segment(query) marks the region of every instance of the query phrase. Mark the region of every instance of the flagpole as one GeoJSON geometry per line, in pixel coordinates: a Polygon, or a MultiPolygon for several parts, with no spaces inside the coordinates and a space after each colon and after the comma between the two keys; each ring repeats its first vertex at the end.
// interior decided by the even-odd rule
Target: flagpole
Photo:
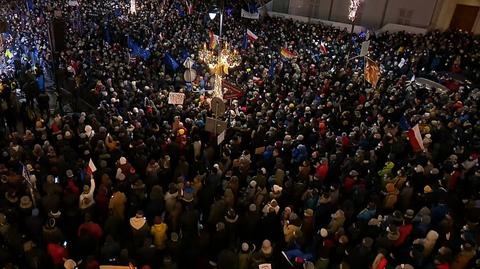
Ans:
{"type": "Polygon", "coordinates": [[[364,77],[363,86],[365,89],[366,83],[366,78],[365,74],[366,62],[367,56],[362,57],[364,58],[364,77]]]}
{"type": "Polygon", "coordinates": [[[30,180],[30,174],[28,170],[25,165],[21,162],[20,163],[22,166],[22,176],[23,176],[25,181],[27,182],[30,194],[34,208],[37,208],[36,204],[36,200],[33,191],[33,185],[30,180]]]}

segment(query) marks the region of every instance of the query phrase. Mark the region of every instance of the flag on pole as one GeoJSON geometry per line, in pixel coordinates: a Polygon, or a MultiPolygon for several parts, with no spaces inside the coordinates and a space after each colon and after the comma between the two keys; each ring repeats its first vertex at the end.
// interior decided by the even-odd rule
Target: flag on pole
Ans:
{"type": "Polygon", "coordinates": [[[179,64],[169,52],[167,52],[166,54],[165,52],[164,60],[165,66],[170,70],[175,72],[179,67],[180,66],[179,64]]]}
{"type": "Polygon", "coordinates": [[[414,152],[419,152],[423,150],[424,150],[423,140],[420,131],[419,126],[417,123],[414,127],[409,129],[407,133],[409,140],[410,143],[414,152]]]}
{"type": "Polygon", "coordinates": [[[133,50],[132,51],[131,55],[134,57],[141,57],[145,60],[147,60],[150,56],[151,54],[147,47],[147,49],[142,48],[139,44],[138,44],[130,37],[128,37],[127,42],[129,48],[133,50]]]}
{"type": "Polygon", "coordinates": [[[378,63],[375,62],[368,58],[365,65],[365,69],[364,72],[366,81],[367,81],[375,88],[380,77],[380,69],[378,63]]]}
{"type": "Polygon", "coordinates": [[[27,168],[23,163],[22,165],[22,176],[26,181],[30,183],[30,176],[29,172],[27,168]]]}
{"type": "Polygon", "coordinates": [[[112,40],[111,41],[110,28],[108,23],[107,21],[104,25],[103,30],[103,36],[104,42],[105,42],[109,44],[111,44],[112,40]]]}
{"type": "Polygon", "coordinates": [[[209,31],[209,45],[211,49],[215,49],[217,46],[219,42],[219,36],[215,35],[212,31],[209,31]]]}
{"type": "Polygon", "coordinates": [[[26,0],[26,4],[27,8],[29,11],[33,11],[34,7],[34,5],[33,0],[26,0]]]}
{"type": "Polygon", "coordinates": [[[399,121],[399,126],[402,131],[409,131],[407,130],[411,129],[411,127],[409,123],[408,122],[408,121],[405,116],[401,116],[400,120],[399,121]]]}
{"type": "Polygon", "coordinates": [[[248,47],[248,40],[247,35],[248,34],[244,33],[244,36],[242,40],[242,47],[243,49],[247,49],[248,47]]]}
{"type": "Polygon", "coordinates": [[[87,168],[87,174],[92,175],[97,169],[91,158],[90,158],[87,168]]]}
{"type": "Polygon", "coordinates": [[[271,63],[270,67],[268,71],[268,77],[271,81],[274,77],[276,65],[276,61],[272,60],[271,63]]]}
{"type": "Polygon", "coordinates": [[[189,2],[190,1],[185,1],[187,9],[187,14],[189,15],[193,14],[193,3],[189,2]]]}
{"type": "Polygon", "coordinates": [[[185,16],[185,12],[182,6],[179,2],[176,2],[175,4],[175,8],[176,8],[180,17],[184,17],[185,16]]]}
{"type": "Polygon", "coordinates": [[[288,49],[283,47],[284,48],[281,48],[280,52],[281,56],[287,59],[291,59],[295,57],[296,57],[296,53],[293,52],[289,50],[288,49]]]}
{"type": "Polygon", "coordinates": [[[253,32],[248,29],[247,29],[246,33],[249,41],[253,42],[257,40],[258,38],[258,36],[253,33],[253,32]]]}
{"type": "Polygon", "coordinates": [[[328,51],[326,47],[324,42],[321,42],[320,45],[320,50],[322,53],[323,54],[328,54],[328,51]]]}

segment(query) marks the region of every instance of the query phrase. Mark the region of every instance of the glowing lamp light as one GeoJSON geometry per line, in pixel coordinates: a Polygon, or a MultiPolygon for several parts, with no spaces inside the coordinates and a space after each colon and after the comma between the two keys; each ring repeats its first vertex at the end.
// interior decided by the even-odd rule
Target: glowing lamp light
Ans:
{"type": "Polygon", "coordinates": [[[361,1],[362,0],[350,0],[349,13],[348,17],[351,22],[355,21],[358,8],[359,8],[361,1]]]}
{"type": "Polygon", "coordinates": [[[218,15],[214,12],[209,12],[209,17],[211,20],[215,19],[216,15],[218,15]]]}

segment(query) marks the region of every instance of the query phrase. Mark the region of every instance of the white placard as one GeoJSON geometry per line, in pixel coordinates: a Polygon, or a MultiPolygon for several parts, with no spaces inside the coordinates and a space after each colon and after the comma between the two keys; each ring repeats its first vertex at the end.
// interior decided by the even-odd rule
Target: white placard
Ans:
{"type": "Polygon", "coordinates": [[[69,0],[68,3],[69,6],[79,6],[79,5],[78,1],[74,0],[69,0]]]}
{"type": "Polygon", "coordinates": [[[168,98],[168,104],[181,105],[184,103],[185,95],[184,93],[178,93],[170,92],[168,98]]]}
{"type": "Polygon", "coordinates": [[[225,130],[219,134],[217,138],[217,145],[219,145],[223,142],[225,138],[226,130],[225,130]]]}
{"type": "Polygon", "coordinates": [[[368,53],[370,44],[370,40],[369,40],[362,42],[362,43],[360,55],[361,56],[366,56],[368,53]]]}
{"type": "Polygon", "coordinates": [[[259,19],[259,12],[253,13],[251,13],[243,9],[241,11],[241,17],[249,19],[259,19]]]}

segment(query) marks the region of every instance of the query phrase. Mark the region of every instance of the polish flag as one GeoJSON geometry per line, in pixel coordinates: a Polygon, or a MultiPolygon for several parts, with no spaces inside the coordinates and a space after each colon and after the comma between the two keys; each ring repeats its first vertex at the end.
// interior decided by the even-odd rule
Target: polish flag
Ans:
{"type": "Polygon", "coordinates": [[[92,175],[97,169],[93,162],[91,158],[90,159],[88,165],[86,171],[87,169],[87,174],[92,175]]]}
{"type": "Polygon", "coordinates": [[[248,29],[247,30],[247,36],[248,40],[253,42],[254,41],[258,39],[258,36],[253,33],[253,32],[248,29]]]}
{"type": "Polygon", "coordinates": [[[320,45],[320,50],[322,53],[323,54],[327,54],[328,52],[327,48],[326,47],[324,42],[321,42],[320,45]]]}
{"type": "Polygon", "coordinates": [[[424,150],[423,140],[420,131],[419,126],[418,124],[411,128],[409,129],[407,133],[409,140],[414,152],[419,152],[423,150],[424,150]]]}

